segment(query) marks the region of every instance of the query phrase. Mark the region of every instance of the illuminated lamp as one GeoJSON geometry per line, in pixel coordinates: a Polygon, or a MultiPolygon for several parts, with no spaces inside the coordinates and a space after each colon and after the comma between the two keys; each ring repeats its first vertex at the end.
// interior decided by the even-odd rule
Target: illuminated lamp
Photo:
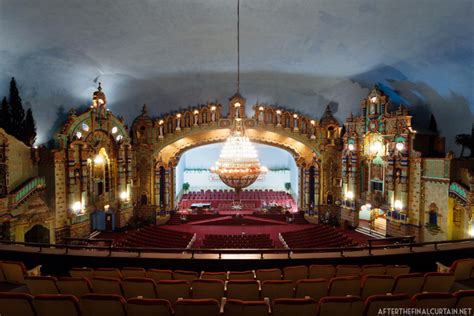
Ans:
{"type": "Polygon", "coordinates": [[[403,203],[399,200],[395,200],[394,203],[394,208],[397,210],[401,210],[403,207],[403,203]]]}
{"type": "Polygon", "coordinates": [[[354,193],[351,191],[347,191],[346,195],[346,199],[351,200],[354,198],[354,193]]]}
{"type": "Polygon", "coordinates": [[[349,144],[348,147],[349,150],[352,151],[356,148],[355,147],[354,144],[349,144]]]}
{"type": "Polygon", "coordinates": [[[404,143],[402,142],[397,142],[396,144],[396,148],[398,151],[402,151],[404,148],[404,143]]]}
{"type": "Polygon", "coordinates": [[[104,162],[104,157],[103,159],[102,155],[98,154],[100,155],[97,155],[94,159],[94,163],[97,164],[103,164],[104,162]]]}
{"type": "Polygon", "coordinates": [[[82,206],[81,202],[77,201],[72,204],[72,210],[77,214],[82,212],[82,206]]]}
{"type": "Polygon", "coordinates": [[[128,201],[129,199],[129,193],[126,191],[124,191],[120,193],[120,199],[124,201],[128,201]]]}

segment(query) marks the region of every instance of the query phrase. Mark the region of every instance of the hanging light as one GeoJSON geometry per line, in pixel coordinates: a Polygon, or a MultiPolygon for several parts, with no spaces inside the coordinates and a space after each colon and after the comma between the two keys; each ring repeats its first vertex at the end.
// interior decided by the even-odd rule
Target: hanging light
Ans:
{"type": "Polygon", "coordinates": [[[259,159],[258,154],[254,146],[245,134],[241,121],[236,121],[236,125],[224,144],[218,160],[215,165],[211,170],[214,173],[218,175],[221,180],[227,185],[235,189],[238,194],[241,189],[249,186],[255,182],[260,174],[267,172],[267,168],[261,165],[259,159]]]}

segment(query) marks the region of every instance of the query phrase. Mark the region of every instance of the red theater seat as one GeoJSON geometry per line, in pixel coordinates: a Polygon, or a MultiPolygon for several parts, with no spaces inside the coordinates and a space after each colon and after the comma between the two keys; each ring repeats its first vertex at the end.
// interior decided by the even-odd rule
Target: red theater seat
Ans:
{"type": "Polygon", "coordinates": [[[127,300],[126,304],[127,316],[173,316],[173,311],[170,302],[166,300],[160,299],[133,298],[127,300]]]}
{"type": "Polygon", "coordinates": [[[177,301],[174,308],[175,312],[175,316],[191,316],[189,315],[198,316],[220,316],[220,309],[219,302],[214,299],[183,299],[177,301]]]}
{"type": "MultiPolygon", "coordinates": [[[[81,297],[79,304],[83,315],[94,316],[112,315],[117,316],[126,316],[125,302],[126,303],[122,296],[117,295],[97,294],[86,294],[81,297]]],[[[64,314],[66,316],[70,315],[64,314]]]]}
{"type": "Polygon", "coordinates": [[[380,315],[380,311],[383,311],[384,308],[410,308],[412,303],[409,296],[405,294],[398,294],[396,295],[377,295],[371,296],[366,299],[365,304],[364,315],[369,316],[376,316],[380,315]]]}
{"type": "MultiPolygon", "coordinates": [[[[78,301],[76,297],[72,295],[64,295],[60,294],[54,295],[45,294],[43,295],[36,295],[33,302],[36,312],[37,316],[80,316],[81,314],[79,307],[78,301]]],[[[87,315],[96,316],[91,314],[87,315]]]]}
{"type": "Polygon", "coordinates": [[[33,296],[25,293],[7,292],[0,292],[0,315],[7,316],[15,316],[19,315],[26,316],[37,316],[33,305],[33,296]]]}
{"type": "Polygon", "coordinates": [[[259,316],[269,316],[269,307],[265,301],[245,301],[233,299],[228,299],[224,307],[224,316],[240,316],[244,315],[259,316]]]}
{"type": "Polygon", "coordinates": [[[298,298],[290,299],[292,298],[286,299],[281,298],[273,300],[272,305],[272,316],[284,316],[307,315],[315,315],[317,311],[317,304],[315,300],[311,299],[302,299],[298,298]]]}

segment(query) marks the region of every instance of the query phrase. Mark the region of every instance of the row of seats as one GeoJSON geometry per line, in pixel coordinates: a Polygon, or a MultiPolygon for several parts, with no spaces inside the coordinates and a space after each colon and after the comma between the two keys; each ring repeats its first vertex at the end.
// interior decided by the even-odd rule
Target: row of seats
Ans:
{"type": "Polygon", "coordinates": [[[391,295],[377,295],[368,297],[365,301],[356,296],[338,297],[324,297],[318,302],[309,298],[295,299],[275,299],[270,305],[268,301],[246,301],[229,299],[221,303],[217,300],[209,299],[179,299],[173,307],[167,300],[157,299],[131,298],[126,301],[123,297],[116,295],[87,294],[78,299],[71,295],[40,295],[32,296],[27,294],[7,292],[0,293],[0,313],[4,316],[78,316],[82,315],[93,316],[109,315],[114,316],[190,316],[239,316],[243,315],[260,316],[289,316],[300,315],[331,316],[335,315],[370,316],[380,315],[380,310],[393,309],[419,309],[456,308],[467,315],[474,304],[474,290],[464,290],[453,294],[445,293],[420,293],[411,297],[405,294],[391,295]]]}
{"type": "Polygon", "coordinates": [[[200,274],[194,271],[179,270],[147,269],[136,267],[125,267],[120,270],[115,268],[100,268],[94,269],[86,267],[75,267],[70,270],[70,275],[74,277],[109,277],[121,279],[128,277],[149,277],[157,280],[186,280],[191,281],[198,278],[207,279],[234,280],[251,280],[256,279],[260,281],[271,280],[290,280],[294,281],[302,279],[317,279],[321,278],[329,280],[334,277],[353,276],[361,276],[370,274],[395,276],[410,273],[410,267],[406,265],[388,265],[374,264],[361,266],[355,265],[328,265],[292,266],[281,269],[276,268],[270,269],[263,269],[244,271],[210,272],[202,271],[200,274]]]}
{"type": "Polygon", "coordinates": [[[238,249],[261,248],[274,248],[273,242],[269,234],[248,234],[232,235],[228,235],[206,234],[203,240],[201,248],[233,248],[238,249]]]}
{"type": "Polygon", "coordinates": [[[224,297],[233,299],[254,300],[265,298],[271,300],[279,298],[300,298],[309,297],[317,301],[321,298],[327,296],[359,296],[364,299],[372,295],[391,293],[412,295],[422,292],[449,292],[454,282],[454,277],[452,273],[429,272],[424,275],[420,273],[403,274],[395,277],[384,275],[366,275],[362,277],[335,277],[329,280],[325,279],[273,280],[260,281],[248,279],[224,281],[220,279],[195,279],[191,281],[182,279],[168,280],[162,280],[159,274],[150,273],[148,277],[129,277],[122,279],[107,277],[64,277],[57,279],[51,276],[35,276],[27,277],[25,281],[31,294],[71,294],[77,296],[90,293],[123,295],[127,298],[141,296],[148,298],[157,298],[166,299],[173,303],[179,298],[207,298],[220,299],[224,297]]]}
{"type": "Polygon", "coordinates": [[[297,231],[285,232],[281,233],[281,237],[288,248],[307,248],[330,247],[357,246],[357,243],[341,231],[333,227],[322,225],[314,225],[313,227],[297,231]]]}
{"type": "Polygon", "coordinates": [[[115,247],[146,247],[169,248],[187,248],[193,238],[193,234],[185,232],[180,232],[171,230],[163,229],[157,226],[149,226],[129,232],[123,234],[113,242],[115,247]]]}

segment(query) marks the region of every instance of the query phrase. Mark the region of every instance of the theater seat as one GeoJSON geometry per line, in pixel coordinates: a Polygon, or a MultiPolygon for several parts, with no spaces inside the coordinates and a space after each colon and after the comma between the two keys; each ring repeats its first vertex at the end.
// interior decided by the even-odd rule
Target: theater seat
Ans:
{"type": "Polygon", "coordinates": [[[336,315],[349,316],[358,316],[362,315],[364,307],[364,303],[359,297],[355,296],[347,296],[343,297],[325,297],[320,300],[318,305],[317,316],[332,316],[336,315]]]}
{"type": "Polygon", "coordinates": [[[25,316],[36,316],[33,304],[33,296],[25,293],[7,292],[0,292],[0,315],[5,316],[16,316],[20,315],[25,316]]]}
{"type": "Polygon", "coordinates": [[[56,284],[57,278],[50,276],[33,276],[31,277],[26,277],[25,282],[31,294],[35,295],[42,294],[60,294],[56,284]]]}
{"type": "Polygon", "coordinates": [[[124,279],[130,277],[142,277],[142,278],[146,277],[146,271],[144,268],[136,267],[125,267],[121,269],[121,272],[122,276],[124,279]]]}
{"type": "Polygon", "coordinates": [[[25,276],[38,276],[42,273],[40,273],[41,266],[38,266],[28,271],[25,266],[22,262],[12,261],[2,261],[1,265],[3,272],[5,281],[12,283],[19,283],[21,284],[25,283],[25,276]]]}
{"type": "Polygon", "coordinates": [[[146,271],[146,277],[153,279],[156,282],[163,280],[172,280],[173,278],[173,272],[170,270],[150,269],[146,271]]]}
{"type": "Polygon", "coordinates": [[[336,277],[349,276],[359,276],[361,272],[361,268],[359,266],[355,265],[337,265],[336,268],[336,277]]]}
{"type": "Polygon", "coordinates": [[[79,267],[75,268],[72,268],[69,272],[70,276],[73,277],[83,277],[91,279],[94,275],[94,270],[91,268],[84,267],[80,268],[79,267]]]}
{"type": "Polygon", "coordinates": [[[102,277],[94,277],[91,281],[93,288],[93,292],[99,294],[104,294],[123,295],[121,286],[121,282],[120,280],[116,278],[102,277]]]}
{"type": "Polygon", "coordinates": [[[382,275],[364,275],[362,279],[361,286],[361,298],[364,300],[370,296],[375,295],[383,295],[391,292],[394,284],[394,279],[392,276],[382,275]]]}
{"type": "Polygon", "coordinates": [[[224,306],[224,316],[242,316],[246,315],[253,316],[269,316],[269,307],[265,301],[245,301],[233,299],[228,299],[224,306]]]}
{"type": "Polygon", "coordinates": [[[218,279],[224,281],[228,280],[227,279],[227,272],[204,272],[204,270],[201,274],[201,279],[218,279]]]}
{"type": "Polygon", "coordinates": [[[370,274],[373,275],[382,275],[386,273],[386,268],[384,265],[378,264],[374,264],[372,265],[363,265],[361,268],[361,273],[362,275],[366,275],[370,274]]]}
{"type": "Polygon", "coordinates": [[[191,271],[179,270],[177,270],[173,272],[173,279],[176,280],[185,280],[189,282],[189,283],[199,277],[199,275],[197,272],[191,271]]]}
{"type": "Polygon", "coordinates": [[[261,283],[261,294],[263,298],[268,298],[272,301],[278,298],[293,298],[294,294],[294,288],[293,281],[289,280],[268,280],[261,283]]]}
{"type": "Polygon", "coordinates": [[[449,292],[454,282],[454,274],[452,273],[430,272],[425,274],[422,288],[422,292],[449,292]]]}
{"type": "Polygon", "coordinates": [[[256,270],[256,279],[261,281],[272,280],[281,280],[282,276],[282,271],[279,269],[258,269],[260,270],[256,270]]]}
{"type": "Polygon", "coordinates": [[[85,294],[88,294],[92,292],[92,285],[90,281],[86,278],[80,277],[61,277],[56,283],[60,293],[63,294],[70,294],[75,296],[78,298],[85,294]]]}
{"type": "Polygon", "coordinates": [[[122,278],[122,275],[119,269],[113,268],[96,268],[94,272],[94,276],[103,277],[115,278],[120,279],[122,278]]]}
{"type": "Polygon", "coordinates": [[[394,294],[406,294],[412,296],[416,294],[421,292],[421,289],[423,285],[424,279],[423,274],[419,273],[411,273],[407,274],[401,274],[396,276],[394,282],[393,288],[391,292],[394,294]]]}
{"type": "Polygon", "coordinates": [[[323,278],[328,280],[335,276],[336,270],[336,268],[332,265],[311,265],[309,268],[309,278],[312,279],[318,279],[323,278]]]}
{"type": "Polygon", "coordinates": [[[186,299],[190,298],[190,287],[188,281],[184,280],[162,280],[157,283],[157,297],[161,299],[165,299],[169,301],[173,305],[175,304],[178,298],[186,299]]]}
{"type": "Polygon", "coordinates": [[[228,279],[231,280],[251,280],[255,279],[255,276],[253,271],[230,271],[228,274],[228,279]]]}
{"type": "Polygon", "coordinates": [[[126,304],[127,316],[172,316],[173,312],[169,301],[161,299],[132,298],[128,299],[126,304]]]}
{"type": "Polygon", "coordinates": [[[304,279],[297,281],[296,285],[295,294],[295,298],[302,298],[309,297],[315,300],[315,301],[319,301],[323,297],[327,296],[328,291],[328,287],[329,281],[323,278],[318,279],[304,279]]]}
{"type": "Polygon", "coordinates": [[[214,299],[181,299],[176,302],[174,310],[175,310],[175,316],[220,316],[220,309],[219,302],[214,299]]]}
{"type": "Polygon", "coordinates": [[[336,277],[331,279],[329,283],[328,296],[347,296],[345,295],[359,296],[360,292],[360,277],[336,277]]]}
{"type": "Polygon", "coordinates": [[[201,299],[210,298],[215,299],[220,301],[225,295],[225,282],[221,280],[217,279],[197,279],[192,281],[191,285],[192,289],[192,295],[193,299],[201,299]]]}
{"type": "Polygon", "coordinates": [[[456,304],[456,298],[452,295],[448,293],[438,293],[435,292],[431,293],[420,293],[413,296],[412,299],[413,306],[417,308],[453,308],[456,304]]]}
{"type": "Polygon", "coordinates": [[[308,269],[306,266],[300,265],[302,266],[295,266],[287,267],[283,269],[283,279],[286,280],[292,280],[295,285],[297,281],[301,279],[307,279],[308,277],[308,269]]]}
{"type": "MultiPolygon", "coordinates": [[[[99,294],[87,294],[82,296],[79,303],[82,315],[93,316],[102,316],[106,315],[121,316],[126,316],[125,301],[122,296],[117,295],[99,294]]],[[[70,316],[65,314],[64,316],[70,316]]]]}
{"type": "Polygon", "coordinates": [[[436,263],[438,267],[438,272],[449,272],[453,273],[456,281],[460,281],[470,279],[471,277],[471,272],[473,271],[474,265],[474,259],[470,258],[466,258],[468,259],[461,259],[454,261],[452,265],[449,267],[445,266],[442,264],[438,262],[436,263]]]}
{"type": "Polygon", "coordinates": [[[156,288],[156,284],[154,280],[149,278],[135,277],[129,277],[124,279],[121,283],[122,287],[123,295],[126,298],[132,298],[141,296],[143,298],[157,298],[156,288]]]}
{"type": "Polygon", "coordinates": [[[456,299],[456,307],[459,308],[472,308],[474,305],[474,290],[461,290],[454,293],[453,294],[453,295],[456,299]]]}
{"type": "Polygon", "coordinates": [[[287,299],[282,298],[273,300],[272,305],[272,316],[284,316],[307,315],[315,315],[317,311],[317,305],[316,301],[312,299],[290,298],[287,299]]]}
{"type": "Polygon", "coordinates": [[[252,301],[260,300],[259,293],[259,285],[258,281],[252,280],[232,280],[227,282],[227,298],[232,299],[252,301]]]}
{"type": "Polygon", "coordinates": [[[72,295],[65,295],[59,294],[55,295],[46,294],[42,295],[35,295],[33,302],[37,316],[81,316],[77,298],[72,295]]]}
{"type": "Polygon", "coordinates": [[[407,265],[387,265],[386,268],[386,274],[389,275],[396,277],[395,276],[403,274],[407,274],[410,273],[411,268],[407,265]]]}
{"type": "Polygon", "coordinates": [[[380,315],[380,311],[384,308],[410,308],[412,303],[409,296],[405,294],[397,294],[395,295],[374,295],[367,298],[365,302],[364,315],[367,316],[376,316],[380,315]]]}

